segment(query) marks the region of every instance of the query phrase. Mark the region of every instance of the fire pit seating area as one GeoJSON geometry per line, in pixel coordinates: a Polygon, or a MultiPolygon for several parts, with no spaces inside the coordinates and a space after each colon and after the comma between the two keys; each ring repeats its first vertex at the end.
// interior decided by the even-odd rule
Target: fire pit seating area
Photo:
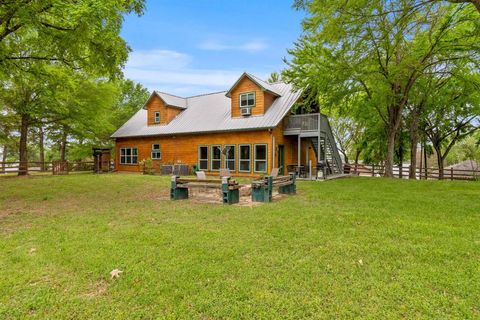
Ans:
{"type": "Polygon", "coordinates": [[[234,204],[239,202],[239,183],[229,177],[223,177],[220,179],[205,179],[204,173],[199,175],[197,172],[197,179],[193,178],[183,178],[174,175],[171,179],[171,187],[170,196],[171,200],[175,200],[188,199],[189,195],[189,189],[193,188],[197,188],[205,190],[212,188],[216,188],[221,190],[223,204],[234,204]]]}
{"type": "Polygon", "coordinates": [[[261,178],[263,179],[257,180],[252,182],[252,202],[271,202],[272,198],[273,188],[278,186],[278,192],[281,194],[296,194],[296,183],[295,174],[290,174],[287,176],[276,176],[272,175],[261,178]]]}

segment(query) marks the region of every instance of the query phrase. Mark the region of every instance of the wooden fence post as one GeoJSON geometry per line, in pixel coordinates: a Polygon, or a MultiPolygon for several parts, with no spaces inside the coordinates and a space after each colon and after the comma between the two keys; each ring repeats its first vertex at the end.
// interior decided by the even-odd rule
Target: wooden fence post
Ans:
{"type": "Polygon", "coordinates": [[[375,166],[376,165],[372,164],[372,177],[376,176],[375,175],[375,166]]]}
{"type": "Polygon", "coordinates": [[[454,179],[454,172],[452,171],[454,171],[453,167],[451,168],[450,169],[451,173],[450,171],[451,174],[450,174],[452,182],[454,179]]]}

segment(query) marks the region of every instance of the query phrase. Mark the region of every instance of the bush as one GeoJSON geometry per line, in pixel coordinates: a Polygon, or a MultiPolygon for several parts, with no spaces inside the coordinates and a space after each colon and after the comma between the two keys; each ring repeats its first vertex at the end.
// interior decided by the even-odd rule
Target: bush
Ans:
{"type": "Polygon", "coordinates": [[[145,159],[139,162],[139,165],[143,173],[143,174],[147,174],[152,175],[154,174],[153,162],[151,158],[147,158],[149,159],[145,159]]]}

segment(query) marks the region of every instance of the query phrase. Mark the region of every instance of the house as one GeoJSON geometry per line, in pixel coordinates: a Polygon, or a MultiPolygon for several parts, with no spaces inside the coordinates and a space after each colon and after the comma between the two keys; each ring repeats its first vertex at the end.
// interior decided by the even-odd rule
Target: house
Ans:
{"type": "Polygon", "coordinates": [[[444,173],[446,177],[450,176],[451,179],[477,179],[480,175],[480,162],[472,159],[468,160],[465,160],[455,164],[448,166],[444,168],[444,173]]]}
{"type": "Polygon", "coordinates": [[[445,167],[445,170],[464,171],[470,171],[470,172],[474,171],[478,171],[480,167],[480,163],[475,160],[465,160],[458,163],[445,167]]]}
{"type": "Polygon", "coordinates": [[[138,162],[144,159],[151,158],[157,171],[161,165],[182,163],[203,170],[208,174],[217,174],[221,168],[228,168],[234,176],[257,176],[269,173],[272,168],[280,168],[280,174],[286,174],[287,170],[294,170],[308,174],[311,166],[314,170],[319,163],[329,172],[341,172],[342,164],[327,118],[319,114],[292,114],[295,103],[301,98],[301,92],[295,91],[291,85],[282,82],[268,83],[248,73],[243,73],[235,83],[226,91],[183,98],[170,94],[154,91],[141,109],[111,136],[115,139],[115,161],[117,171],[139,171],[138,162]],[[318,152],[319,144],[320,140],[320,155],[318,152]]]}

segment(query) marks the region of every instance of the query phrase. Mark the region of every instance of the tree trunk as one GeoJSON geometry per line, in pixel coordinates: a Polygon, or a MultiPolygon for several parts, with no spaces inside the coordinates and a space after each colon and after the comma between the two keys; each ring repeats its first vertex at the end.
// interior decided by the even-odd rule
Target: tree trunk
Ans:
{"type": "Polygon", "coordinates": [[[390,128],[388,136],[387,153],[385,161],[385,169],[384,176],[387,177],[393,177],[393,167],[395,148],[396,133],[394,129],[395,128],[390,128]]]}
{"type": "Polygon", "coordinates": [[[1,172],[4,173],[5,173],[5,164],[7,157],[7,153],[8,149],[7,145],[5,145],[3,146],[2,159],[2,167],[1,172]]]}
{"type": "Polygon", "coordinates": [[[344,161],[347,165],[349,162],[349,160],[346,152],[344,151],[346,150],[340,149],[338,150],[343,154],[344,158],[344,161]]]}
{"type": "Polygon", "coordinates": [[[28,173],[28,163],[27,142],[28,132],[30,119],[28,114],[22,114],[21,117],[20,139],[19,152],[19,160],[20,162],[18,174],[20,176],[27,175],[28,173]]]}
{"type": "Polygon", "coordinates": [[[480,0],[470,0],[470,2],[472,2],[475,6],[478,12],[480,13],[480,0]]]}
{"type": "Polygon", "coordinates": [[[360,157],[361,151],[362,150],[357,149],[356,152],[355,156],[355,160],[354,165],[355,163],[354,172],[356,173],[358,169],[359,155],[360,157]]]}
{"type": "Polygon", "coordinates": [[[403,177],[403,154],[404,152],[403,147],[401,144],[399,147],[399,178],[402,179],[403,177]]]}
{"type": "Polygon", "coordinates": [[[43,127],[40,127],[39,130],[39,153],[40,169],[42,172],[46,170],[45,163],[45,159],[44,140],[44,131],[43,127]]]}
{"type": "Polygon", "coordinates": [[[416,169],[417,161],[416,154],[417,156],[418,136],[418,127],[419,113],[417,109],[415,108],[412,113],[412,117],[410,125],[410,156],[411,162],[409,170],[409,179],[416,179],[416,169]]]}
{"type": "Polygon", "coordinates": [[[444,178],[444,159],[441,154],[441,150],[439,146],[434,146],[436,153],[437,157],[438,169],[438,178],[439,180],[443,180],[444,178]]]}
{"type": "Polygon", "coordinates": [[[426,142],[424,142],[424,146],[423,148],[424,152],[423,157],[424,155],[424,172],[425,180],[428,180],[428,160],[427,153],[426,142]]]}
{"type": "Polygon", "coordinates": [[[67,135],[65,129],[62,134],[62,138],[60,148],[60,159],[63,163],[66,159],[66,153],[67,135]]]}
{"type": "MultiPolygon", "coordinates": [[[[407,100],[403,99],[398,101],[397,101],[388,108],[388,123],[387,130],[388,134],[387,153],[385,161],[385,170],[384,175],[387,177],[394,177],[393,172],[395,150],[398,134],[402,120],[402,111],[407,100]]],[[[393,87],[393,92],[398,95],[400,91],[400,86],[396,83],[393,87]]]]}

